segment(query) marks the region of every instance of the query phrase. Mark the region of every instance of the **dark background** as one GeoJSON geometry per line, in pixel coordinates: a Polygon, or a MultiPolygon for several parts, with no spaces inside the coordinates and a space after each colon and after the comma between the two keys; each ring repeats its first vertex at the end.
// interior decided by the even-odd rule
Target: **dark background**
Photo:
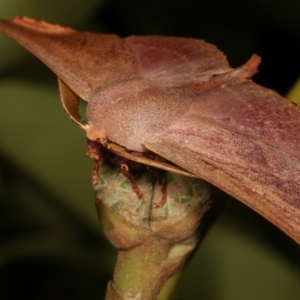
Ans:
{"type": "MultiPolygon", "coordinates": [[[[65,115],[59,102],[55,76],[39,61],[8,38],[0,35],[0,252],[0,299],[102,299],[107,281],[111,278],[116,253],[102,235],[94,208],[92,187],[90,182],[91,162],[85,155],[85,134],[73,125],[65,115]]],[[[0,18],[10,18],[19,15],[43,19],[52,23],[62,23],[77,29],[117,34],[121,36],[154,34],[202,38],[216,45],[226,54],[231,65],[235,67],[244,63],[254,52],[262,57],[260,72],[253,77],[256,82],[276,90],[284,96],[299,77],[300,69],[300,2],[296,0],[274,1],[269,0],[235,1],[156,0],[147,2],[134,0],[120,1],[73,0],[59,1],[28,0],[23,2],[14,0],[0,5],[0,18]]],[[[174,294],[174,299],[232,300],[237,299],[266,299],[279,300],[300,299],[300,261],[299,246],[268,222],[238,202],[221,193],[216,193],[217,201],[226,205],[189,263],[174,294]]]]}

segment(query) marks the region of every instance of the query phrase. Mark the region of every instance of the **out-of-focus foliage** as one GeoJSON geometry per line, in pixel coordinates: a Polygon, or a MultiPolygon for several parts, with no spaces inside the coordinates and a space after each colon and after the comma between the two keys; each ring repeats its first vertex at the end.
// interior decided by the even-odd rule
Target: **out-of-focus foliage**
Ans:
{"type": "MultiPolygon", "coordinates": [[[[92,186],[90,182],[91,160],[85,156],[85,136],[65,115],[59,102],[55,76],[44,66],[21,47],[7,37],[0,35],[0,283],[0,299],[102,299],[113,265],[114,251],[107,243],[101,233],[94,208],[92,186]]],[[[114,33],[124,36],[135,34],[157,34],[203,38],[216,45],[227,54],[233,67],[244,63],[254,51],[262,56],[263,62],[255,81],[285,94],[299,76],[300,64],[300,25],[299,18],[300,2],[291,0],[279,1],[225,1],[209,0],[203,1],[187,0],[145,1],[131,0],[79,1],[75,0],[53,1],[30,0],[24,1],[13,0],[0,2],[0,18],[11,18],[19,14],[44,19],[49,22],[66,24],[78,29],[114,33]]],[[[298,299],[300,294],[300,247],[266,221],[236,201],[226,200],[227,205],[209,232],[187,267],[175,293],[174,299],[206,299],[210,300],[261,299],[298,299]]],[[[225,195],[219,192],[216,197],[221,202],[225,195]]]]}

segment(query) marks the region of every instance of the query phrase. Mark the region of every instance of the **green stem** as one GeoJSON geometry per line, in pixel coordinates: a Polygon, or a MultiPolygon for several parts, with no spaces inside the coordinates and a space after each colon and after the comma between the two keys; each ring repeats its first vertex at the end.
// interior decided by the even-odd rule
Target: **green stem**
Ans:
{"type": "Polygon", "coordinates": [[[166,179],[167,197],[166,202],[162,207],[154,208],[153,204],[161,201],[163,193],[161,187],[153,178],[153,172],[146,171],[135,177],[135,182],[144,195],[141,201],[132,187],[132,183],[121,172],[104,163],[100,169],[98,181],[95,187],[97,194],[96,204],[101,225],[105,234],[110,241],[119,250],[112,283],[109,283],[105,300],[120,299],[151,300],[156,299],[159,292],[169,278],[177,272],[183,265],[189,253],[195,248],[198,239],[197,230],[203,216],[210,206],[210,187],[204,182],[198,179],[171,174],[167,174],[166,179]]]}

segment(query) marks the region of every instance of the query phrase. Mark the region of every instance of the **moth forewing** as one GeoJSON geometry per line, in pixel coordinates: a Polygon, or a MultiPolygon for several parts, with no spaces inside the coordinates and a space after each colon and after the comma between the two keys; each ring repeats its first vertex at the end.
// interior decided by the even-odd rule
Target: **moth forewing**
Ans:
{"type": "MultiPolygon", "coordinates": [[[[206,140],[207,136],[199,131],[199,136],[182,136],[178,133],[166,132],[163,134],[157,134],[147,141],[145,145],[148,149],[214,185],[239,200],[271,222],[300,244],[300,209],[299,198],[300,200],[297,173],[299,178],[300,170],[300,162],[292,156],[287,155],[279,150],[268,145],[263,145],[265,153],[279,164],[286,168],[281,170],[281,174],[274,174],[273,166],[273,162],[263,170],[257,164],[262,159],[258,156],[251,161],[247,161],[239,157],[237,158],[235,168],[231,163],[231,157],[230,152],[234,145],[239,143],[243,144],[248,138],[243,135],[233,133],[223,134],[224,138],[227,142],[228,154],[217,153],[219,145],[214,140],[219,135],[211,129],[209,136],[212,142],[211,144],[206,140]],[[286,174],[295,174],[295,178],[291,175],[289,180],[285,180],[286,174]],[[207,151],[210,153],[215,152],[215,156],[206,155],[207,151]],[[230,139],[229,134],[235,135],[235,139],[230,139]]],[[[259,143],[253,139],[252,144],[259,148],[259,143]]],[[[261,153],[258,149],[257,154],[261,153]]]]}

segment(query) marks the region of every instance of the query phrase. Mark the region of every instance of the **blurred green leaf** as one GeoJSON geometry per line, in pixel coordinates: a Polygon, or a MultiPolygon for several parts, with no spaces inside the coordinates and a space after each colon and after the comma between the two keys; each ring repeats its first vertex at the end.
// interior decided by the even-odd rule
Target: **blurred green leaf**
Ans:
{"type": "Polygon", "coordinates": [[[45,184],[47,188],[60,196],[74,209],[84,217],[94,226],[98,226],[95,216],[93,202],[93,193],[90,175],[92,162],[85,154],[86,149],[85,134],[67,118],[60,104],[57,88],[32,84],[24,82],[8,81],[3,80],[0,84],[0,97],[1,101],[0,120],[0,147],[7,156],[12,157],[17,164],[45,184]]]}

